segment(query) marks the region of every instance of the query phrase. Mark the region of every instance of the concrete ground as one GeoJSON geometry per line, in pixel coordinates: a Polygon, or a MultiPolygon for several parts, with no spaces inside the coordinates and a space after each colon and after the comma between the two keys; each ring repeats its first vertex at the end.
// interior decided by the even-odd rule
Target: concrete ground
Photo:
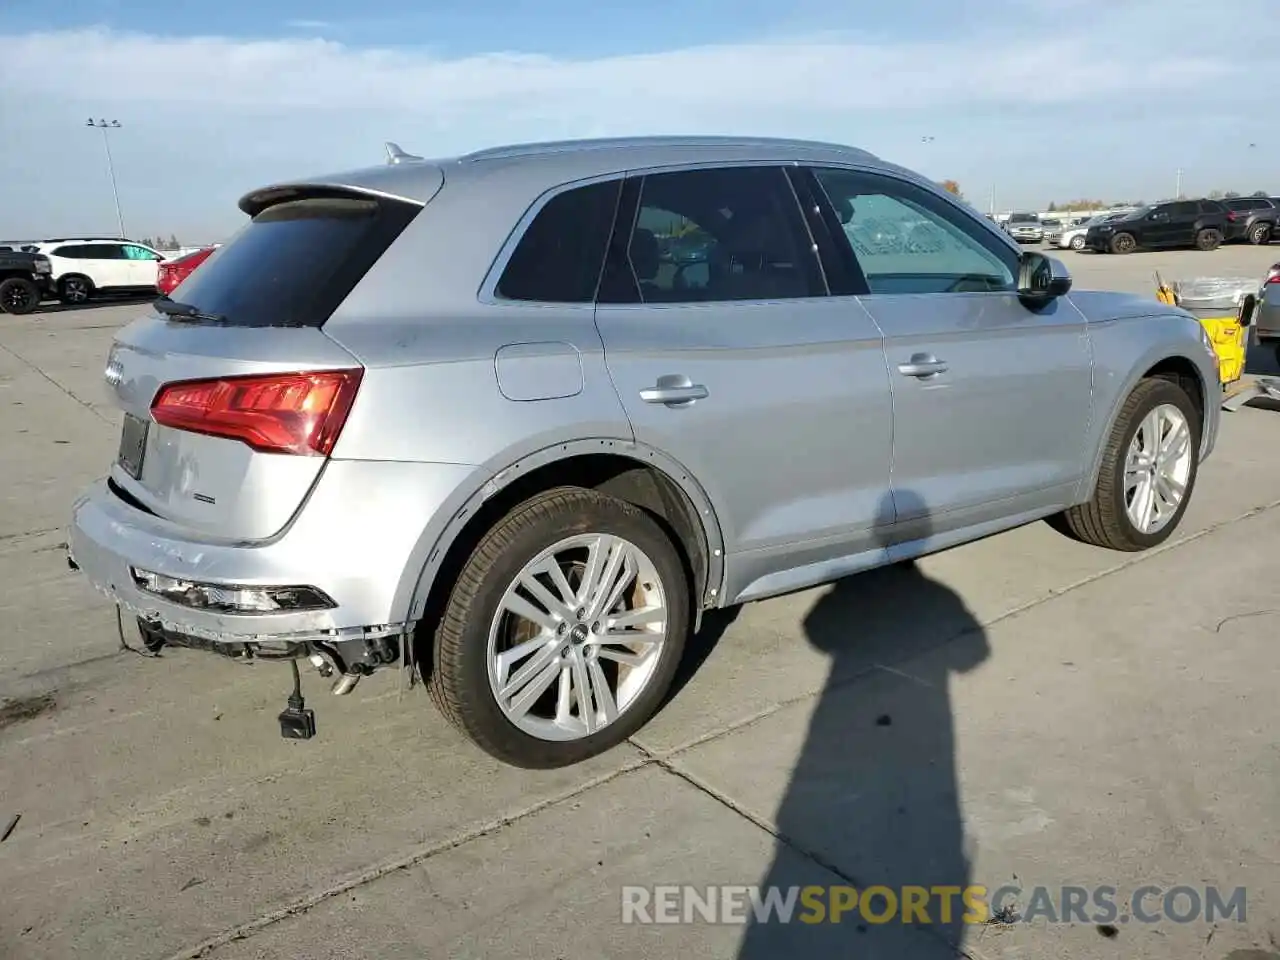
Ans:
{"type": "MultiPolygon", "coordinates": [[[[308,677],[322,735],[307,743],[281,741],[275,728],[289,678],[280,666],[242,666],[181,650],[150,661],[117,650],[113,610],[64,565],[62,545],[70,500],[110,462],[118,437],[99,377],[110,336],[136,309],[113,306],[0,318],[0,700],[0,828],[22,816],[0,848],[0,957],[10,960],[81,958],[580,958],[837,956],[1280,960],[1280,697],[1280,601],[1280,413],[1255,407],[1225,415],[1221,438],[1176,540],[1143,556],[1084,548],[1037,524],[921,561],[707,619],[683,687],[634,742],[578,768],[537,774],[501,767],[470,747],[441,721],[419,688],[401,695],[393,677],[373,677],[348,698],[330,698],[308,677]],[[1218,922],[939,923],[926,932],[897,924],[644,926],[621,923],[623,885],[694,884],[1016,884],[1025,915],[1033,886],[1115,886],[1122,904],[1140,885],[1247,888],[1247,916],[1218,922]]],[[[1064,254],[1080,285],[1151,292],[1151,272],[1262,275],[1279,247],[1117,257],[1064,254]]],[[[1276,372],[1274,358],[1257,354],[1251,370],[1276,372]]]]}

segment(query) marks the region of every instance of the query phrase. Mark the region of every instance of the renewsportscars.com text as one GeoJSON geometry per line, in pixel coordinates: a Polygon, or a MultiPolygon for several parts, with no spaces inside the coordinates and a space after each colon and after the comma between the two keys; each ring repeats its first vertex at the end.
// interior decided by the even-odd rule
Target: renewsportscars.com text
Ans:
{"type": "Polygon", "coordinates": [[[861,889],[846,885],[784,887],[749,885],[684,886],[680,885],[626,886],[621,890],[622,922],[630,924],[753,923],[825,923],[980,924],[994,921],[1006,923],[1082,923],[1104,925],[1134,921],[1143,924],[1236,921],[1246,920],[1246,890],[1241,887],[1226,890],[1211,886],[1145,884],[1123,897],[1115,886],[999,887],[993,890],[984,886],[872,886],[861,889]]]}

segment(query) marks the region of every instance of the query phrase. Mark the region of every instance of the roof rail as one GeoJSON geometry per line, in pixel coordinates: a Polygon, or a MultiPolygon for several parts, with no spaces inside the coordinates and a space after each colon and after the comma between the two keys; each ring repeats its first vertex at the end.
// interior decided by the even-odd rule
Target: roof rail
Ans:
{"type": "Polygon", "coordinates": [[[89,237],[61,237],[47,238],[38,242],[47,243],[86,242],[112,242],[131,243],[135,242],[128,238],[120,237],[106,237],[93,236],[89,237]]]}
{"type": "Polygon", "coordinates": [[[387,164],[394,165],[414,161],[421,161],[425,158],[419,156],[413,155],[406,152],[396,143],[388,141],[385,145],[387,156],[387,164]]]}
{"type": "Polygon", "coordinates": [[[847,145],[799,139],[753,136],[700,135],[641,135],[637,136],[592,138],[512,144],[476,150],[459,158],[468,161],[517,158],[580,151],[656,147],[784,147],[794,149],[816,149],[841,151],[875,159],[874,155],[865,150],[847,145]]]}

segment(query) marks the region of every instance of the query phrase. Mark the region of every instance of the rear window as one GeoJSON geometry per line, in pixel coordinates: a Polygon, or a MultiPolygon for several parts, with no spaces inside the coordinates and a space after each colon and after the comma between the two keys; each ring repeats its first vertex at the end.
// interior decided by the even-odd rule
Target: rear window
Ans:
{"type": "Polygon", "coordinates": [[[1038,216],[1035,214],[1015,213],[1010,215],[1008,222],[1015,224],[1034,224],[1039,222],[1038,216]]]}
{"type": "Polygon", "coordinates": [[[204,313],[224,317],[228,325],[243,327],[320,327],[420,210],[418,205],[392,199],[343,196],[305,196],[280,202],[260,212],[183,283],[180,299],[204,313]]]}

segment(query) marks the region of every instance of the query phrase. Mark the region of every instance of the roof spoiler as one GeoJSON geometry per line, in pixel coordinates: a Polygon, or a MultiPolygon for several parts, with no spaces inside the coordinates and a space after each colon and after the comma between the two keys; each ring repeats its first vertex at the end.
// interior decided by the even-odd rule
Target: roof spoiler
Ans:
{"type": "Polygon", "coordinates": [[[387,156],[387,164],[394,165],[414,161],[423,161],[423,157],[418,156],[407,153],[396,143],[388,141],[385,145],[387,156]]]}

